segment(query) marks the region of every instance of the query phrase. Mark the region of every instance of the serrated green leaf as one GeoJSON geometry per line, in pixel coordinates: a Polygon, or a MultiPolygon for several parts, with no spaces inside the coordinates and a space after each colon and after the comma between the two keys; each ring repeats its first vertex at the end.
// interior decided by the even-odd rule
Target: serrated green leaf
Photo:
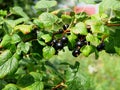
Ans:
{"type": "Polygon", "coordinates": [[[55,53],[55,49],[53,47],[47,46],[45,47],[44,47],[42,51],[43,51],[43,57],[46,59],[50,59],[55,53]]]}
{"type": "Polygon", "coordinates": [[[35,6],[36,9],[46,8],[50,8],[57,5],[57,2],[55,1],[43,0],[39,1],[38,1],[35,6]]]}
{"type": "Polygon", "coordinates": [[[34,19],[33,23],[37,25],[38,27],[43,28],[44,26],[42,22],[38,19],[34,19]]]}
{"type": "Polygon", "coordinates": [[[91,44],[96,46],[97,45],[101,42],[100,41],[97,37],[98,36],[91,35],[93,34],[88,33],[86,37],[86,39],[88,42],[89,40],[91,44]]]}
{"type": "Polygon", "coordinates": [[[44,25],[45,26],[50,26],[55,23],[58,19],[58,17],[53,14],[45,12],[46,13],[42,13],[39,17],[39,19],[44,25]]]}
{"type": "Polygon", "coordinates": [[[27,34],[31,32],[32,30],[33,25],[18,25],[14,27],[15,32],[16,30],[20,30],[23,34],[27,34]]]}
{"type": "Polygon", "coordinates": [[[0,78],[3,78],[7,75],[14,73],[18,66],[18,61],[15,57],[11,57],[13,58],[8,59],[5,63],[0,66],[0,78]]]}
{"type": "Polygon", "coordinates": [[[39,44],[45,46],[47,44],[43,41],[39,40],[37,40],[39,44]]]}
{"type": "Polygon", "coordinates": [[[7,34],[3,37],[3,39],[0,44],[0,48],[5,47],[9,45],[10,45],[11,41],[11,36],[7,34]]]}
{"type": "Polygon", "coordinates": [[[7,50],[3,51],[0,55],[0,66],[9,59],[12,55],[11,51],[10,50],[7,50]]]}
{"type": "Polygon", "coordinates": [[[64,15],[64,13],[61,17],[63,22],[66,23],[70,23],[72,19],[73,18],[69,15],[64,15]]]}
{"type": "Polygon", "coordinates": [[[8,84],[1,90],[19,90],[19,88],[14,84],[8,84]]]}
{"type": "Polygon", "coordinates": [[[87,35],[88,32],[87,31],[85,23],[81,22],[80,22],[76,24],[75,27],[72,28],[72,32],[76,34],[87,35]]]}
{"type": "Polygon", "coordinates": [[[45,34],[40,37],[46,41],[44,42],[48,42],[51,41],[52,37],[48,34],[45,34]]]}
{"type": "Polygon", "coordinates": [[[75,45],[77,37],[75,34],[71,33],[72,34],[68,36],[68,39],[70,44],[70,48],[73,48],[75,45]]]}
{"type": "Polygon", "coordinates": [[[15,27],[15,23],[14,20],[6,20],[5,23],[7,23],[10,27],[14,28],[15,27]]]}
{"type": "Polygon", "coordinates": [[[18,34],[14,34],[10,37],[12,37],[11,43],[14,44],[15,44],[21,41],[21,39],[19,35],[18,34]]]}
{"type": "Polygon", "coordinates": [[[94,33],[104,33],[105,31],[104,24],[103,26],[102,22],[99,21],[95,21],[91,26],[91,31],[94,33]]]}
{"type": "Polygon", "coordinates": [[[36,82],[29,86],[23,89],[28,90],[44,90],[44,86],[43,82],[37,82],[39,81],[36,82]]]}
{"type": "Polygon", "coordinates": [[[85,57],[89,56],[90,53],[94,50],[92,46],[88,45],[84,46],[80,49],[80,50],[84,56],[87,56],[85,57]]]}
{"type": "Polygon", "coordinates": [[[37,33],[37,39],[41,39],[41,36],[45,34],[44,33],[40,31],[38,32],[37,33]]]}
{"type": "Polygon", "coordinates": [[[27,53],[29,50],[31,46],[31,43],[29,42],[23,43],[25,42],[22,42],[18,44],[16,53],[19,54],[22,52],[27,53]]]}
{"type": "Polygon", "coordinates": [[[17,6],[16,6],[12,8],[11,7],[10,12],[13,14],[19,15],[27,19],[29,19],[29,18],[26,13],[25,13],[21,7],[17,6]]]}
{"type": "Polygon", "coordinates": [[[30,72],[30,75],[32,75],[34,79],[35,83],[37,81],[42,81],[42,75],[40,73],[36,72],[30,72]]]}

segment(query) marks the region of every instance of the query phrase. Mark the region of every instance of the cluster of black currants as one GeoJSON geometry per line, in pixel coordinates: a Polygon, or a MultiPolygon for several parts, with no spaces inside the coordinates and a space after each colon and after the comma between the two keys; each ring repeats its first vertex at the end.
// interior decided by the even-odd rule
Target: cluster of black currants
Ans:
{"type": "Polygon", "coordinates": [[[90,45],[90,42],[86,41],[86,37],[83,35],[78,35],[78,38],[75,45],[75,49],[72,51],[72,55],[75,57],[79,56],[81,52],[80,53],[80,48],[84,46],[85,45],[90,45]]]}
{"type": "MultiPolygon", "coordinates": [[[[55,48],[56,52],[55,54],[58,54],[58,50],[64,49],[63,48],[68,42],[68,40],[67,36],[63,35],[60,39],[56,39],[54,38],[47,44],[55,48]]],[[[56,32],[53,34],[62,34],[66,31],[69,26],[70,25],[67,24],[63,25],[63,29],[60,29],[56,32]]]]}
{"type": "MultiPolygon", "coordinates": [[[[59,34],[62,34],[62,37],[58,39],[57,39],[53,37],[53,39],[48,43],[46,43],[50,46],[54,47],[56,51],[55,55],[56,54],[58,54],[58,51],[62,49],[63,49],[63,47],[67,45],[68,43],[68,39],[66,34],[65,34],[68,30],[69,33],[71,32],[67,29],[70,27],[68,26],[70,25],[67,24],[63,25],[62,29],[60,29],[56,32],[52,34],[54,35],[59,34]]],[[[86,35],[82,35],[78,34],[77,37],[76,42],[74,48],[70,49],[69,46],[69,44],[68,47],[71,51],[72,49],[72,54],[74,57],[78,57],[79,56],[81,52],[80,51],[81,48],[86,45],[90,45],[90,41],[89,43],[86,39],[86,35]]],[[[103,50],[105,46],[104,42],[103,41],[98,45],[97,45],[96,49],[99,51],[103,50]]],[[[92,28],[88,27],[87,28],[89,33],[92,33],[90,29],[92,28]]]]}

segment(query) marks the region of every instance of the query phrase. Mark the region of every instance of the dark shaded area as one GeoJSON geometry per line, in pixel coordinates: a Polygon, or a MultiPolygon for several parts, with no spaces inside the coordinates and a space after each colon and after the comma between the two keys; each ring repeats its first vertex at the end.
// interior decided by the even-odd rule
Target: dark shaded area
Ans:
{"type": "Polygon", "coordinates": [[[119,54],[120,54],[120,50],[119,52],[120,48],[120,29],[115,29],[111,31],[110,32],[110,36],[109,37],[105,42],[105,48],[106,52],[111,53],[115,53],[115,52],[119,54]]]}
{"type": "Polygon", "coordinates": [[[39,0],[0,0],[0,9],[7,10],[8,10],[12,7],[14,6],[18,6],[22,7],[25,12],[30,16],[36,15],[35,14],[35,13],[33,9],[33,5],[35,5],[35,3],[39,0]]]}
{"type": "Polygon", "coordinates": [[[26,87],[34,83],[35,82],[33,76],[32,76],[29,74],[24,76],[18,81],[18,85],[22,87],[26,87]]]}

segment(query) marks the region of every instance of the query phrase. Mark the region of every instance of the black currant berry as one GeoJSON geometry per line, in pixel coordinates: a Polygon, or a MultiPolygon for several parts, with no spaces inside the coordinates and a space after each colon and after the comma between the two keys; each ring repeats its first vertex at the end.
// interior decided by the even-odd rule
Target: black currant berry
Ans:
{"type": "Polygon", "coordinates": [[[52,41],[53,44],[56,44],[57,42],[56,38],[55,40],[54,38],[52,41]]]}
{"type": "Polygon", "coordinates": [[[79,40],[76,44],[76,46],[81,47],[85,44],[84,43],[80,41],[79,40]]]}
{"type": "Polygon", "coordinates": [[[67,43],[68,42],[68,38],[65,36],[63,36],[61,40],[63,43],[67,43]]]}
{"type": "Polygon", "coordinates": [[[72,53],[73,56],[76,57],[80,54],[80,50],[79,49],[75,49],[72,53]]]}
{"type": "Polygon", "coordinates": [[[66,30],[69,26],[70,25],[67,24],[63,25],[63,29],[66,30]]]}
{"type": "Polygon", "coordinates": [[[86,45],[90,45],[90,42],[88,41],[84,41],[83,44],[86,45]]]}
{"type": "Polygon", "coordinates": [[[105,45],[103,42],[101,43],[97,46],[97,50],[100,51],[104,49],[105,45]]]}
{"type": "Polygon", "coordinates": [[[55,47],[58,51],[58,49],[63,49],[63,43],[62,42],[58,42],[58,44],[57,42],[55,47]]]}
{"type": "Polygon", "coordinates": [[[58,33],[63,33],[64,32],[63,29],[59,29],[58,33]]]}

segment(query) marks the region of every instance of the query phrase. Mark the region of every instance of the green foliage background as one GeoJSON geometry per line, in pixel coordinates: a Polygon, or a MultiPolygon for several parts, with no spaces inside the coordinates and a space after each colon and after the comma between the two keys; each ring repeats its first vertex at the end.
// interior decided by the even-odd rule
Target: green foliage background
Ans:
{"type": "MultiPolygon", "coordinates": [[[[66,15],[62,13],[66,12],[70,12],[73,10],[70,8],[68,9],[58,8],[56,1],[50,0],[8,0],[0,0],[0,40],[1,38],[0,45],[0,90],[119,90],[120,78],[119,71],[120,73],[120,59],[119,61],[120,55],[120,40],[119,42],[120,33],[119,28],[120,30],[120,10],[119,12],[120,4],[120,0],[91,0],[91,2],[87,0],[76,0],[76,2],[80,2],[84,1],[84,2],[93,4],[100,3],[99,9],[99,13],[90,17],[83,13],[77,14],[73,13],[70,15],[66,15]],[[64,47],[64,49],[59,51],[58,55],[54,55],[56,49],[46,44],[52,40],[52,34],[62,27],[62,25],[67,23],[71,24],[70,29],[71,35],[67,36],[69,40],[69,44],[64,47]],[[72,51],[70,51],[68,47],[73,48],[75,44],[75,40],[78,34],[86,35],[86,40],[90,41],[91,45],[87,45],[79,50],[82,52],[78,57],[72,57],[72,51]],[[105,49],[99,53],[95,47],[99,44],[101,39],[104,39],[105,45],[105,49]],[[87,31],[86,24],[91,25],[91,30],[92,34],[87,31]],[[77,23],[73,23],[74,20],[77,23]],[[52,14],[57,12],[57,14],[52,14]]],[[[58,4],[63,2],[58,0],[58,4]]],[[[55,37],[58,38],[62,36],[60,35],[55,37]]]]}

